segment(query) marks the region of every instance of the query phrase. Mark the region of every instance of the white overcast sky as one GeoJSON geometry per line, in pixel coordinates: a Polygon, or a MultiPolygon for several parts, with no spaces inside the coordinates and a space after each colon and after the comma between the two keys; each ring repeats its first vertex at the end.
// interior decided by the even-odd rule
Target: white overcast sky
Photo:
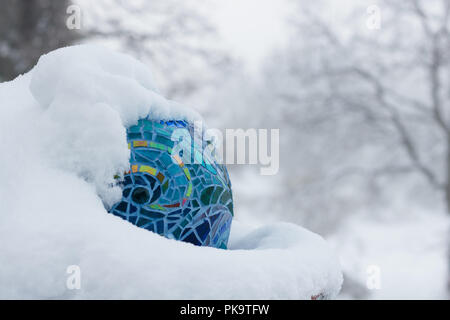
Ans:
{"type": "MultiPolygon", "coordinates": [[[[287,20],[292,10],[294,11],[293,0],[210,0],[207,12],[216,24],[221,35],[227,46],[233,50],[235,55],[243,59],[251,69],[257,69],[260,62],[270,51],[274,47],[284,45],[288,40],[288,25],[287,20]]],[[[345,0],[333,1],[329,0],[322,3],[320,15],[328,19],[330,23],[334,23],[339,24],[338,20],[344,17],[358,5],[361,9],[361,15],[363,18],[366,13],[364,8],[374,4],[379,4],[380,0],[345,0]]]]}
{"type": "Polygon", "coordinates": [[[224,40],[232,49],[237,56],[245,60],[251,68],[256,67],[264,56],[268,54],[273,47],[283,44],[286,40],[286,21],[289,11],[289,0],[213,0],[215,9],[211,11],[213,21],[217,24],[219,32],[224,40]]]}

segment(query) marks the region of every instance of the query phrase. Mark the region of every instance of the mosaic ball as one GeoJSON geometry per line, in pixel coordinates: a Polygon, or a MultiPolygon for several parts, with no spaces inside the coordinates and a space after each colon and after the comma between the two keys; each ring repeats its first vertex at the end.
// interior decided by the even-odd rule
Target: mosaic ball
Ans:
{"type": "Polygon", "coordinates": [[[119,178],[119,183],[124,191],[121,201],[112,206],[110,213],[122,218],[137,226],[170,238],[187,242],[201,246],[208,246],[226,249],[233,215],[233,203],[231,185],[226,167],[218,163],[209,152],[202,152],[211,143],[204,140],[191,123],[182,120],[160,121],[141,119],[137,125],[127,128],[127,138],[130,151],[130,171],[124,174],[123,179],[119,178]],[[191,155],[183,154],[183,150],[189,150],[191,155]],[[185,137],[180,140],[180,131],[185,137]]]}

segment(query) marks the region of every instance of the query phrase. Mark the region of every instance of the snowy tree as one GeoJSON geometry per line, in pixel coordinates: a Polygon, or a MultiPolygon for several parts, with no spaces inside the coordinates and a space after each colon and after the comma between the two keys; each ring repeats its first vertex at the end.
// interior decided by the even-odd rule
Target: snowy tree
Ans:
{"type": "Polygon", "coordinates": [[[125,1],[117,0],[87,1],[83,0],[63,1],[38,0],[34,1],[22,0],[1,0],[0,25],[0,81],[10,80],[19,74],[27,71],[35,64],[41,55],[57,48],[81,42],[86,42],[105,45],[126,52],[150,65],[155,74],[160,86],[169,98],[184,99],[190,95],[210,89],[220,82],[222,76],[232,64],[231,58],[219,44],[217,33],[206,13],[200,10],[200,3],[194,0],[186,1],[125,1]],[[74,14],[78,14],[77,28],[69,28],[67,24],[74,14]]]}
{"type": "Polygon", "coordinates": [[[191,94],[206,90],[219,82],[226,69],[233,64],[231,59],[224,49],[220,47],[217,33],[207,14],[200,9],[202,4],[198,1],[192,0],[182,2],[173,0],[155,1],[149,1],[137,0],[133,1],[113,0],[90,1],[76,0],[83,12],[84,24],[84,29],[92,42],[110,45],[132,55],[150,65],[158,81],[166,96],[175,99],[185,99],[191,94]]]}
{"type": "Polygon", "coordinates": [[[70,5],[72,1],[30,0],[1,0],[0,3],[2,10],[0,10],[0,81],[11,80],[19,74],[26,72],[35,64],[41,55],[60,47],[70,45],[81,38],[81,33],[75,29],[70,29],[66,27],[66,21],[68,18],[67,9],[70,5]]]}
{"type": "MultiPolygon", "coordinates": [[[[375,8],[359,7],[342,21],[338,21],[331,15],[326,15],[328,1],[309,5],[300,0],[297,13],[292,21],[295,32],[287,49],[274,55],[267,72],[273,98],[279,107],[279,120],[286,124],[286,128],[297,141],[291,140],[289,173],[285,178],[285,187],[300,190],[305,187],[311,196],[327,203],[328,209],[342,211],[349,200],[353,210],[359,199],[362,206],[370,207],[378,202],[374,181],[383,180],[388,191],[393,192],[395,183],[407,190],[411,175],[420,179],[414,179],[430,199],[441,199],[442,205],[450,215],[450,77],[450,43],[449,30],[450,0],[423,1],[383,1],[375,8]],[[314,162],[305,168],[302,152],[311,155],[314,162]],[[373,21],[375,12],[380,20],[375,28],[373,21]]],[[[317,205],[307,211],[297,197],[291,201],[305,216],[313,216],[313,210],[323,213],[317,205]]],[[[416,193],[413,198],[420,198],[422,192],[416,193]]]]}

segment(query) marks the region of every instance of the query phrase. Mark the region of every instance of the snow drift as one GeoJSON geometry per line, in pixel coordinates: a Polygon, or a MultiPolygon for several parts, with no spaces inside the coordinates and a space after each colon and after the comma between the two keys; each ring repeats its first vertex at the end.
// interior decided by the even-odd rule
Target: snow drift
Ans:
{"type": "Polygon", "coordinates": [[[125,127],[136,123],[139,118],[148,115],[155,119],[177,118],[192,121],[200,118],[198,114],[160,96],[146,66],[129,57],[93,46],[77,46],[60,49],[42,57],[32,71],[10,82],[0,84],[0,279],[0,298],[76,299],[85,298],[191,299],[308,299],[321,293],[331,299],[339,293],[342,277],[337,259],[322,238],[295,225],[283,223],[255,229],[233,222],[229,250],[202,247],[167,239],[146,230],[138,228],[106,212],[104,206],[119,200],[122,190],[111,186],[114,174],[127,168],[129,152],[126,141],[125,127]],[[69,276],[66,271],[70,265],[79,266],[81,271],[81,289],[69,290],[65,284],[69,276]]]}

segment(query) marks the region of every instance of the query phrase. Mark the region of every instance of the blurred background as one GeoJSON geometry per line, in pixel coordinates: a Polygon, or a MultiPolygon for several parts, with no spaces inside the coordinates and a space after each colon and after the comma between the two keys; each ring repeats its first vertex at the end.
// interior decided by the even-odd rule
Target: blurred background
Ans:
{"type": "Polygon", "coordinates": [[[229,166],[235,201],[236,219],[256,225],[279,221],[286,221],[302,225],[327,239],[340,256],[345,276],[341,299],[448,299],[450,290],[449,271],[450,159],[450,0],[341,1],[271,0],[96,0],[0,0],[0,81],[8,81],[31,69],[41,55],[62,46],[81,43],[96,43],[125,52],[149,65],[163,95],[197,109],[211,128],[280,128],[280,170],[276,176],[261,176],[256,165],[229,166]]]}

